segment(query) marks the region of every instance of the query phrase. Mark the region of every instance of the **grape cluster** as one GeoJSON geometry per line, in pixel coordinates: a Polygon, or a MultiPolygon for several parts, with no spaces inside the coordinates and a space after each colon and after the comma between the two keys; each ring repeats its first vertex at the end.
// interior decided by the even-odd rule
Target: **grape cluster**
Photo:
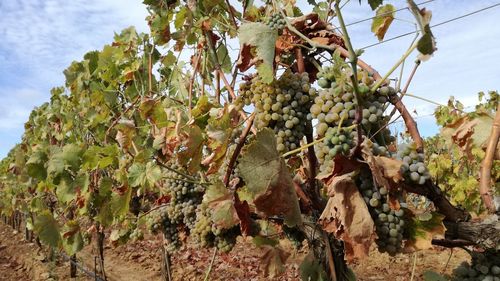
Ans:
{"type": "Polygon", "coordinates": [[[309,78],[307,73],[298,74],[287,71],[277,80],[275,80],[269,84],[264,83],[259,76],[255,77],[250,81],[240,84],[240,95],[237,104],[254,105],[256,114],[255,121],[255,125],[259,130],[265,127],[272,128],[277,136],[277,150],[282,153],[292,150],[300,146],[300,142],[304,137],[307,119],[311,102],[311,97],[315,96],[316,90],[310,87],[309,78]]]}
{"type": "Polygon", "coordinates": [[[167,243],[166,247],[167,251],[171,253],[176,251],[180,247],[181,243],[178,233],[178,228],[181,227],[177,224],[172,222],[169,218],[168,212],[163,208],[162,208],[152,213],[148,216],[148,223],[150,231],[154,234],[163,233],[165,239],[167,243]]]}
{"type": "Polygon", "coordinates": [[[280,30],[284,29],[286,26],[286,22],[282,15],[279,13],[274,13],[265,21],[266,25],[273,29],[280,30]]]}
{"type": "Polygon", "coordinates": [[[396,158],[404,162],[402,163],[401,170],[406,179],[418,184],[424,184],[426,180],[430,178],[429,172],[424,163],[424,154],[417,152],[414,144],[404,144],[400,146],[396,155],[396,158]]]}
{"type": "Polygon", "coordinates": [[[141,229],[137,228],[136,228],[130,233],[129,238],[133,241],[143,240],[144,239],[144,235],[141,229]]]}
{"type": "MultiPolygon", "coordinates": [[[[323,88],[319,93],[310,109],[310,118],[317,118],[316,130],[319,137],[326,137],[324,143],[317,146],[317,156],[321,164],[320,170],[324,171],[332,166],[331,159],[340,152],[347,156],[349,150],[356,145],[356,105],[357,101],[354,92],[353,86],[348,77],[351,75],[351,69],[346,65],[336,65],[323,68],[318,74],[318,85],[323,88]],[[336,144],[340,139],[344,139],[348,142],[343,142],[340,146],[336,144]]],[[[371,94],[369,86],[373,84],[373,78],[365,71],[361,70],[358,74],[358,91],[362,100],[359,102],[362,109],[362,115],[361,126],[364,136],[374,139],[374,154],[388,156],[386,145],[395,140],[385,126],[389,119],[384,113],[388,100],[387,95],[394,91],[392,87],[384,86],[384,94],[379,90],[371,94]]]]}
{"type": "Polygon", "coordinates": [[[387,200],[388,191],[385,187],[377,188],[373,183],[372,172],[368,171],[362,171],[358,176],[356,183],[367,205],[376,226],[376,232],[378,237],[376,243],[380,252],[386,252],[391,255],[394,255],[402,250],[405,228],[405,222],[404,218],[405,212],[404,208],[405,204],[401,203],[401,208],[398,210],[394,210],[390,208],[387,200]]]}
{"type": "Polygon", "coordinates": [[[171,165],[172,170],[168,170],[165,174],[166,181],[164,185],[168,194],[170,197],[170,201],[166,207],[167,214],[170,221],[177,224],[184,223],[189,229],[193,227],[196,219],[196,208],[201,202],[203,196],[204,190],[203,186],[192,182],[188,179],[178,173],[173,171],[179,171],[184,172],[182,168],[177,165],[171,165]]]}
{"type": "Polygon", "coordinates": [[[472,258],[471,264],[464,262],[458,267],[453,270],[453,275],[451,280],[456,281],[465,281],[463,280],[472,281],[500,281],[500,257],[499,253],[488,252],[484,253],[473,253],[472,258]]]}
{"type": "Polygon", "coordinates": [[[321,165],[320,170],[324,171],[332,169],[333,160],[335,156],[339,154],[344,155],[349,155],[350,149],[355,146],[356,132],[351,128],[345,128],[331,127],[328,128],[322,143],[320,143],[315,151],[318,159],[321,165]]]}
{"type": "Polygon", "coordinates": [[[203,203],[198,206],[197,211],[197,219],[194,226],[191,230],[191,233],[198,243],[203,247],[216,247],[220,250],[224,252],[229,252],[233,248],[236,243],[236,237],[241,234],[238,225],[230,229],[223,229],[219,228],[212,222],[211,217],[211,213],[208,204],[203,203]]]}

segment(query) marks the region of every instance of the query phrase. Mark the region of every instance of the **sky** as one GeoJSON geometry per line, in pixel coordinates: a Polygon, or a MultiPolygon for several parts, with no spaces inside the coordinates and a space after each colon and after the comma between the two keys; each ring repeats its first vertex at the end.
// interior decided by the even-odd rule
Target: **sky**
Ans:
{"type": "MultiPolygon", "coordinates": [[[[33,108],[49,100],[51,88],[65,84],[63,70],[74,60],[80,60],[87,51],[99,49],[112,41],[114,33],[133,25],[140,32],[147,32],[148,28],[145,19],[147,12],[141,0],[0,0],[0,158],[4,157],[13,146],[20,141],[23,131],[23,126],[33,108]]],[[[452,94],[467,106],[476,104],[476,92],[500,89],[500,74],[497,64],[500,57],[500,27],[498,23],[500,5],[480,13],[434,28],[433,32],[436,38],[438,50],[432,58],[420,66],[409,88],[410,93],[444,104],[452,94]]],[[[361,58],[383,74],[398,60],[413,39],[413,35],[366,49],[361,58]]],[[[499,2],[483,0],[479,1],[435,0],[424,5],[433,12],[432,24],[438,23],[499,2]]],[[[431,115],[436,105],[406,97],[404,101],[410,111],[414,111],[422,135],[429,136],[439,132],[431,115]]],[[[370,20],[348,28],[355,49],[378,42],[376,38],[370,31],[370,20]]],[[[385,36],[389,38],[415,29],[410,12],[406,10],[396,13],[396,19],[385,36]]],[[[345,6],[344,20],[348,23],[371,17],[373,13],[366,3],[359,5],[359,1],[352,0],[345,6]]],[[[416,57],[416,53],[408,58],[403,77],[403,85],[416,57]]],[[[405,7],[406,1],[387,1],[398,8],[405,7]]],[[[391,77],[399,76],[398,70],[391,77]]],[[[402,130],[400,122],[397,130],[402,130]]]]}

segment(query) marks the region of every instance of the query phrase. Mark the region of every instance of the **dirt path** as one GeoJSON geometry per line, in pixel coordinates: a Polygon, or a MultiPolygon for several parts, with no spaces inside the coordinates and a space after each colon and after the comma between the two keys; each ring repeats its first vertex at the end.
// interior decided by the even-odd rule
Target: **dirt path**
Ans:
{"type": "MultiPolygon", "coordinates": [[[[14,231],[7,225],[0,223],[0,281],[91,280],[79,271],[77,278],[73,279],[69,278],[69,263],[60,261],[56,262],[47,262],[44,253],[40,251],[36,245],[26,242],[21,234],[14,231]]],[[[106,245],[105,252],[105,268],[110,281],[162,281],[160,268],[161,262],[159,247],[160,241],[153,237],[148,237],[149,239],[114,248],[106,245]]],[[[236,280],[255,281],[274,280],[279,281],[300,280],[298,268],[305,253],[300,251],[293,251],[287,262],[285,274],[279,278],[271,279],[262,277],[262,270],[259,263],[261,252],[251,242],[241,239],[230,254],[218,253],[214,261],[210,280],[236,280]]],[[[373,250],[368,258],[351,266],[360,281],[383,280],[401,281],[410,279],[414,261],[414,254],[399,255],[395,257],[390,257],[373,250]]],[[[194,244],[172,256],[173,279],[185,281],[189,280],[203,280],[213,255],[213,249],[198,249],[194,244]]],[[[454,250],[448,265],[446,265],[451,253],[449,249],[437,248],[430,250],[422,251],[417,254],[414,281],[423,280],[422,275],[426,270],[450,273],[452,269],[463,261],[468,259],[468,255],[462,250],[454,250]]],[[[78,261],[83,264],[89,269],[93,270],[94,256],[91,247],[87,246],[83,251],[78,254],[78,261]]]]}

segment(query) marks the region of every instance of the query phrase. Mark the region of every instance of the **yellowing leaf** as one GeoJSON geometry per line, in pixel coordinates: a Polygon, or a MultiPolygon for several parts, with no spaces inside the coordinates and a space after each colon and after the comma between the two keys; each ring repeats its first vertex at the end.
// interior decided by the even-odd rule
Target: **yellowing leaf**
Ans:
{"type": "Polygon", "coordinates": [[[343,240],[345,244],[346,258],[349,260],[366,257],[374,238],[374,223],[364,200],[352,179],[352,173],[339,176],[333,177],[328,184],[327,188],[327,192],[330,197],[326,206],[319,220],[320,224],[324,230],[343,240]]]}
{"type": "Polygon", "coordinates": [[[261,264],[264,269],[264,275],[267,277],[273,278],[278,276],[283,273],[285,269],[284,265],[286,261],[290,254],[286,252],[282,249],[278,247],[274,247],[267,245],[263,245],[264,253],[261,259],[261,264]]]}
{"type": "Polygon", "coordinates": [[[386,4],[386,5],[379,7],[376,12],[376,16],[373,19],[371,27],[371,31],[376,35],[379,41],[382,41],[390,25],[394,19],[395,15],[395,10],[394,6],[390,4],[386,4]]]}
{"type": "Polygon", "coordinates": [[[208,187],[204,197],[204,201],[208,203],[212,212],[212,222],[220,229],[229,229],[238,224],[239,220],[236,210],[233,203],[233,198],[232,194],[229,189],[225,188],[225,187],[221,181],[218,181],[208,187]]]}
{"type": "MultiPolygon", "coordinates": [[[[278,36],[278,32],[263,23],[252,22],[250,23],[243,23],[238,30],[238,37],[240,41],[241,48],[243,51],[245,45],[255,47],[256,49],[256,55],[257,59],[262,61],[260,66],[258,68],[259,72],[264,82],[269,83],[273,80],[272,69],[275,53],[275,44],[278,36]]],[[[248,62],[253,60],[247,56],[252,56],[250,52],[242,52],[238,64],[241,70],[245,61],[248,62]]]]}

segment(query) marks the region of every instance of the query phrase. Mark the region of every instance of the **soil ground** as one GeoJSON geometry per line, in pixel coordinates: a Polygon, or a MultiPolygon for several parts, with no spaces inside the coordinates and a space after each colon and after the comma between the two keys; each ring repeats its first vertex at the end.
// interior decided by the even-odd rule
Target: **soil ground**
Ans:
{"type": "MultiPolygon", "coordinates": [[[[0,281],[85,280],[93,280],[78,270],[78,277],[73,279],[69,278],[69,263],[60,260],[50,261],[46,256],[45,251],[40,250],[38,246],[24,240],[24,236],[3,223],[0,223],[0,281]]],[[[389,280],[393,281],[410,280],[412,269],[416,272],[413,280],[423,280],[422,274],[427,270],[450,273],[452,269],[468,258],[467,252],[458,249],[452,250],[441,248],[435,248],[417,253],[415,258],[415,254],[403,254],[393,257],[379,253],[374,249],[368,258],[351,265],[359,281],[380,280],[389,280]]],[[[149,281],[161,280],[161,256],[159,248],[160,240],[152,238],[118,247],[105,246],[105,268],[109,281],[149,281]]],[[[300,280],[298,268],[305,252],[292,250],[287,262],[285,274],[275,279],[264,278],[259,263],[261,250],[255,247],[251,242],[240,239],[234,249],[229,254],[217,253],[210,274],[210,280],[248,280],[252,281],[271,280],[300,280]]],[[[192,280],[203,280],[213,255],[213,249],[199,249],[190,245],[172,257],[173,279],[185,281],[192,280]]],[[[93,272],[94,255],[91,247],[86,247],[78,256],[79,262],[93,272]]]]}

